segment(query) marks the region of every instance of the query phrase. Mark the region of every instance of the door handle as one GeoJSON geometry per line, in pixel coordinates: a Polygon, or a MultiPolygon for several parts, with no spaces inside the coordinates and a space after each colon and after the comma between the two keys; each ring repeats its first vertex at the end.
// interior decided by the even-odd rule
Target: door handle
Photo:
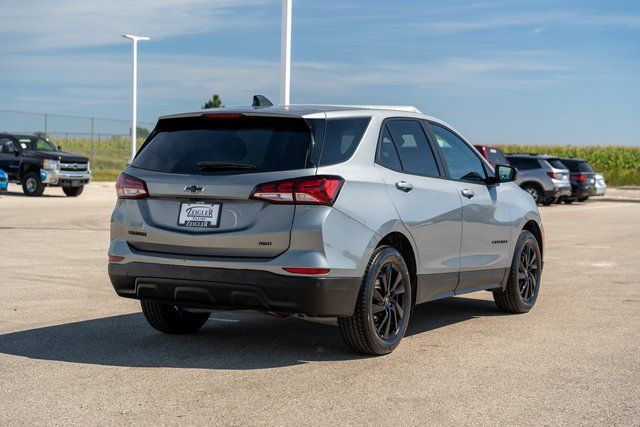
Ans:
{"type": "Polygon", "coordinates": [[[396,188],[402,191],[407,192],[411,191],[414,188],[412,184],[405,181],[400,181],[395,183],[396,188]]]}
{"type": "Polygon", "coordinates": [[[464,189],[460,191],[462,195],[463,196],[469,199],[473,198],[475,194],[472,190],[466,189],[464,189]]]}

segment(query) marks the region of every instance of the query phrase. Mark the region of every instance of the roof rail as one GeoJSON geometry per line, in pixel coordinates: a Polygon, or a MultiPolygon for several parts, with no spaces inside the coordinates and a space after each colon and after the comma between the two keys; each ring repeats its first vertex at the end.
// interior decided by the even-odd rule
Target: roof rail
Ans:
{"type": "MultiPolygon", "coordinates": [[[[422,112],[414,106],[403,106],[381,105],[351,105],[329,104],[313,104],[313,106],[322,107],[338,107],[342,108],[365,109],[388,110],[402,111],[415,113],[422,114],[422,112]]],[[[299,105],[304,107],[304,104],[299,105]]]]}

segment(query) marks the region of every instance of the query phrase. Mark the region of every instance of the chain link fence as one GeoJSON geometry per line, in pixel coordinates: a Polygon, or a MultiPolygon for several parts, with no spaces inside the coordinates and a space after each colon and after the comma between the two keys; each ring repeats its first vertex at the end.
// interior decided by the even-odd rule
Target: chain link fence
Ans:
{"type": "MultiPolygon", "coordinates": [[[[0,109],[0,132],[19,134],[39,134],[46,137],[66,151],[84,155],[90,158],[94,180],[114,180],[125,167],[130,156],[130,121],[126,120],[97,117],[30,112],[0,109]]],[[[138,147],[156,123],[138,121],[138,147]]]]}

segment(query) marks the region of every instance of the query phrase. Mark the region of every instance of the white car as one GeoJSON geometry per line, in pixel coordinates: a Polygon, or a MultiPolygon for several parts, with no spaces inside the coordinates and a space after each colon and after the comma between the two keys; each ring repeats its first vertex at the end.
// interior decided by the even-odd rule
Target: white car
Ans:
{"type": "Polygon", "coordinates": [[[602,196],[605,194],[607,186],[606,185],[603,174],[597,173],[595,176],[595,184],[596,196],[602,196]]]}

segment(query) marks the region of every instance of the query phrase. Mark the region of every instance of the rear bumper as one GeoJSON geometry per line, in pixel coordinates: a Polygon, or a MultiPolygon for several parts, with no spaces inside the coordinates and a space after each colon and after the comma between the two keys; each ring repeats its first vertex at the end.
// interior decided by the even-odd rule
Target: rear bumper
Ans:
{"type": "Polygon", "coordinates": [[[349,316],[353,313],[360,286],[361,278],[351,278],[292,276],[286,276],[259,270],[242,270],[135,262],[124,264],[110,262],[108,268],[109,277],[118,295],[130,298],[155,300],[185,307],[211,309],[250,309],[324,316],[349,316]]]}
{"type": "Polygon", "coordinates": [[[570,186],[559,187],[555,186],[554,187],[553,189],[544,191],[544,198],[546,199],[553,198],[570,196],[572,191],[572,190],[570,186]]]}

